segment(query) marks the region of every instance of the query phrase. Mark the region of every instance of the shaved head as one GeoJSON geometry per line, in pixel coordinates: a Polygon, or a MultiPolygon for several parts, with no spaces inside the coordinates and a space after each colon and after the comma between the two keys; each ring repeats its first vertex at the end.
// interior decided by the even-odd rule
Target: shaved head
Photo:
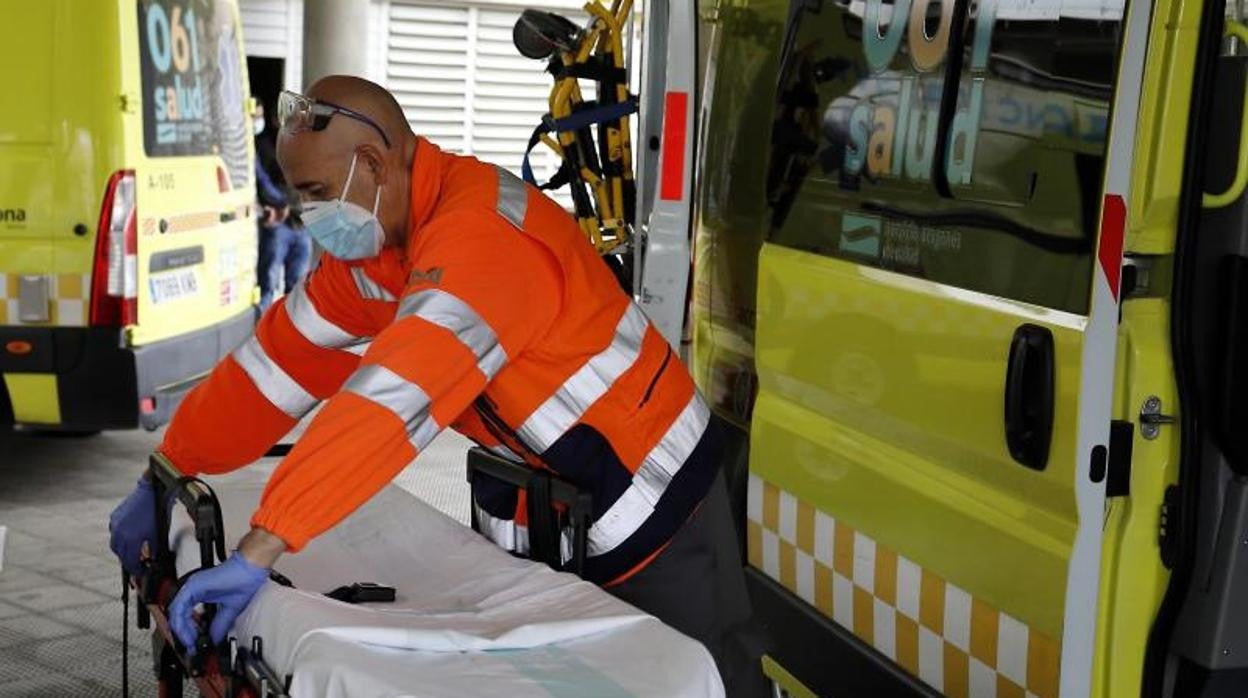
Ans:
{"type": "Polygon", "coordinates": [[[335,112],[322,130],[304,130],[293,133],[283,126],[277,141],[278,161],[288,182],[299,191],[302,200],[324,201],[342,197],[346,186],[345,199],[371,211],[379,189],[381,197],[377,213],[389,245],[402,244],[406,238],[407,211],[410,197],[409,179],[416,148],[416,139],[400,105],[388,90],[370,81],[353,76],[335,75],[316,80],[305,95],[317,102],[349,110],[366,118],[362,119],[335,112]],[[347,176],[354,157],[355,171],[348,188],[347,176]]]}
{"type": "Polygon", "coordinates": [[[393,142],[400,140],[401,136],[412,134],[409,124],[400,105],[392,94],[384,88],[370,81],[353,76],[336,75],[325,77],[315,82],[307,92],[307,96],[320,101],[332,103],[366,115],[375,121],[393,142]]]}

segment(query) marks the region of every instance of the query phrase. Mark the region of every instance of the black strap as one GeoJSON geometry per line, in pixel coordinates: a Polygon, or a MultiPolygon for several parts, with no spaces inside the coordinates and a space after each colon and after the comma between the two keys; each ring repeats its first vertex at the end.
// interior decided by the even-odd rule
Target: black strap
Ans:
{"type": "MultiPolygon", "coordinates": [[[[220,503],[212,487],[197,477],[184,476],[177,479],[164,495],[166,502],[177,502],[188,485],[194,483],[203,487],[207,493],[211,508],[212,540],[202,538],[200,514],[198,510],[190,512],[195,530],[195,536],[200,549],[200,566],[180,576],[176,576],[176,558],[173,550],[167,550],[168,560],[168,572],[174,576],[175,594],[192,574],[213,567],[217,564],[225,562],[226,558],[223,518],[220,503]]],[[[193,674],[202,670],[204,660],[213,648],[207,629],[216,613],[216,604],[206,603],[199,619],[200,628],[196,638],[196,653],[186,658],[193,674]]],[[[180,653],[186,651],[174,636],[174,648],[180,653]]],[[[167,540],[168,529],[157,534],[167,540]]]]}
{"type": "Polygon", "coordinates": [[[564,186],[573,180],[573,171],[571,165],[567,160],[563,160],[558,169],[548,182],[538,185],[539,189],[545,191],[554,190],[564,186]]]}
{"type": "Polygon", "coordinates": [[[122,673],[122,694],[124,698],[129,698],[129,676],[128,655],[129,617],[130,575],[123,567],[122,576],[123,626],[122,637],[123,650],[122,673]]]}
{"type": "MultiPolygon", "coordinates": [[[[205,554],[201,554],[201,566],[210,568],[214,564],[208,551],[209,547],[215,554],[219,562],[225,562],[227,557],[224,532],[223,517],[220,504],[213,488],[201,479],[194,476],[183,476],[177,480],[166,496],[169,500],[177,501],[188,484],[193,483],[200,485],[205,489],[211,501],[213,512],[213,539],[207,542],[208,548],[204,547],[205,541],[200,540],[201,548],[205,554]]],[[[191,512],[193,519],[193,523],[196,527],[195,533],[198,541],[199,537],[198,523],[195,519],[195,512],[191,512]]]]}
{"type": "Polygon", "coordinates": [[[552,74],[556,80],[568,77],[572,77],[607,83],[612,86],[625,82],[627,78],[626,68],[614,66],[606,57],[598,57],[589,59],[583,63],[578,63],[567,66],[561,64],[552,74]]]}
{"type": "Polygon", "coordinates": [[[294,445],[293,443],[277,443],[270,447],[266,452],[263,457],[268,458],[279,457],[284,457],[290,453],[294,445]]]}
{"type": "MultiPolygon", "coordinates": [[[[624,102],[601,104],[596,101],[586,102],[576,106],[570,115],[555,120],[549,113],[544,115],[530,137],[522,163],[522,177],[527,183],[537,184],[530,162],[531,152],[540,141],[543,134],[550,133],[560,133],[576,131],[593,125],[615,120],[636,112],[639,107],[639,99],[634,95],[624,102]]],[[[542,187],[545,189],[554,187],[542,187]]]]}

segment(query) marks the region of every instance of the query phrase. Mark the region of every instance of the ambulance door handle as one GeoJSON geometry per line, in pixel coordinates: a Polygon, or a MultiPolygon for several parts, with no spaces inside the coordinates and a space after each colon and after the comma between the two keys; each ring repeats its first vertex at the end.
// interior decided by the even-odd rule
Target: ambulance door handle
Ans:
{"type": "MultiPolygon", "coordinates": [[[[1239,142],[1234,175],[1231,185],[1227,190],[1216,194],[1205,192],[1202,198],[1202,206],[1207,209],[1212,209],[1226,207],[1238,201],[1248,187],[1248,88],[1245,89],[1244,102],[1241,106],[1241,116],[1239,142]]],[[[1248,46],[1248,27],[1241,23],[1227,20],[1224,32],[1225,36],[1237,38],[1243,46],[1248,46]]]]}
{"type": "Polygon", "coordinates": [[[1025,324],[1018,327],[1013,335],[1007,365],[1004,407],[1005,432],[1008,449],[1014,460],[1031,469],[1042,470],[1046,467],[1052,434],[1055,394],[1054,344],[1051,331],[1039,325],[1025,324]]]}

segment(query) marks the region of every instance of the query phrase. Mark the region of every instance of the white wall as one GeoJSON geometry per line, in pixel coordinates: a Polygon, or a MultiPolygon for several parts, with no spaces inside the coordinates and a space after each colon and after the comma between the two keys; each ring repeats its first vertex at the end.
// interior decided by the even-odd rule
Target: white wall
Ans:
{"type": "MultiPolygon", "coordinates": [[[[377,80],[397,95],[415,131],[447,150],[476,156],[506,167],[519,175],[523,151],[534,128],[547,110],[552,79],[545,71],[545,63],[522,57],[512,44],[512,27],[523,9],[534,7],[561,13],[579,25],[588,20],[581,0],[384,0],[376,4],[381,8],[379,61],[371,68],[381,77],[377,80]]],[[[533,164],[536,177],[542,182],[555,173],[560,160],[541,143],[534,149],[533,164]]],[[[593,83],[582,80],[585,99],[593,99],[593,83]]],[[[632,18],[638,19],[642,2],[637,1],[632,18]]],[[[568,205],[563,189],[554,197],[568,205]]]]}
{"type": "MultiPolygon", "coordinates": [[[[511,46],[511,26],[524,8],[534,7],[559,12],[581,25],[585,19],[582,0],[239,0],[247,55],[285,58],[285,88],[298,91],[325,72],[353,72],[390,88],[403,104],[414,129],[449,150],[477,155],[519,173],[521,156],[531,131],[545,111],[551,80],[542,62],[525,59],[511,46]]],[[[541,144],[535,150],[534,169],[539,180],[550,178],[559,160],[541,144]]],[[[634,25],[642,12],[642,1],[635,0],[634,25]]],[[[633,71],[634,90],[639,70],[633,71]]]]}
{"type": "Polygon", "coordinates": [[[250,56],[284,59],[284,87],[298,91],[302,84],[302,48],[303,10],[304,0],[240,0],[239,7],[242,22],[245,53],[250,56]]]}

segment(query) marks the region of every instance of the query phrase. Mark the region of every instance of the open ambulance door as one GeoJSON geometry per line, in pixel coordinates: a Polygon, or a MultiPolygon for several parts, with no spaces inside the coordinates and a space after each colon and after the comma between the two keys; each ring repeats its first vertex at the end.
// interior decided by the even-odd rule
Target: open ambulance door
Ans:
{"type": "Polygon", "coordinates": [[[667,341],[679,351],[684,335],[691,262],[691,234],[696,98],[698,55],[696,3],[690,0],[648,0],[644,13],[639,146],[635,150],[638,190],[634,288],[641,307],[667,341]]]}
{"type": "Polygon", "coordinates": [[[793,0],[786,29],[767,177],[773,221],[759,261],[756,361],[760,386],[751,424],[747,539],[751,595],[774,645],[765,667],[785,687],[804,686],[818,695],[1087,696],[1092,685],[1124,229],[1128,221],[1132,159],[1151,6],[1147,1],[868,0],[851,3],[793,0]]]}
{"type": "Polygon", "coordinates": [[[1195,52],[1182,203],[1175,249],[1174,290],[1170,316],[1179,406],[1160,428],[1182,434],[1178,483],[1166,492],[1166,523],[1162,539],[1163,558],[1172,571],[1169,588],[1152,632],[1144,685],[1146,697],[1217,698],[1248,695],[1248,422],[1248,273],[1248,119],[1248,28],[1237,5],[1215,1],[1198,4],[1188,20],[1174,23],[1188,31],[1195,52]]]}

